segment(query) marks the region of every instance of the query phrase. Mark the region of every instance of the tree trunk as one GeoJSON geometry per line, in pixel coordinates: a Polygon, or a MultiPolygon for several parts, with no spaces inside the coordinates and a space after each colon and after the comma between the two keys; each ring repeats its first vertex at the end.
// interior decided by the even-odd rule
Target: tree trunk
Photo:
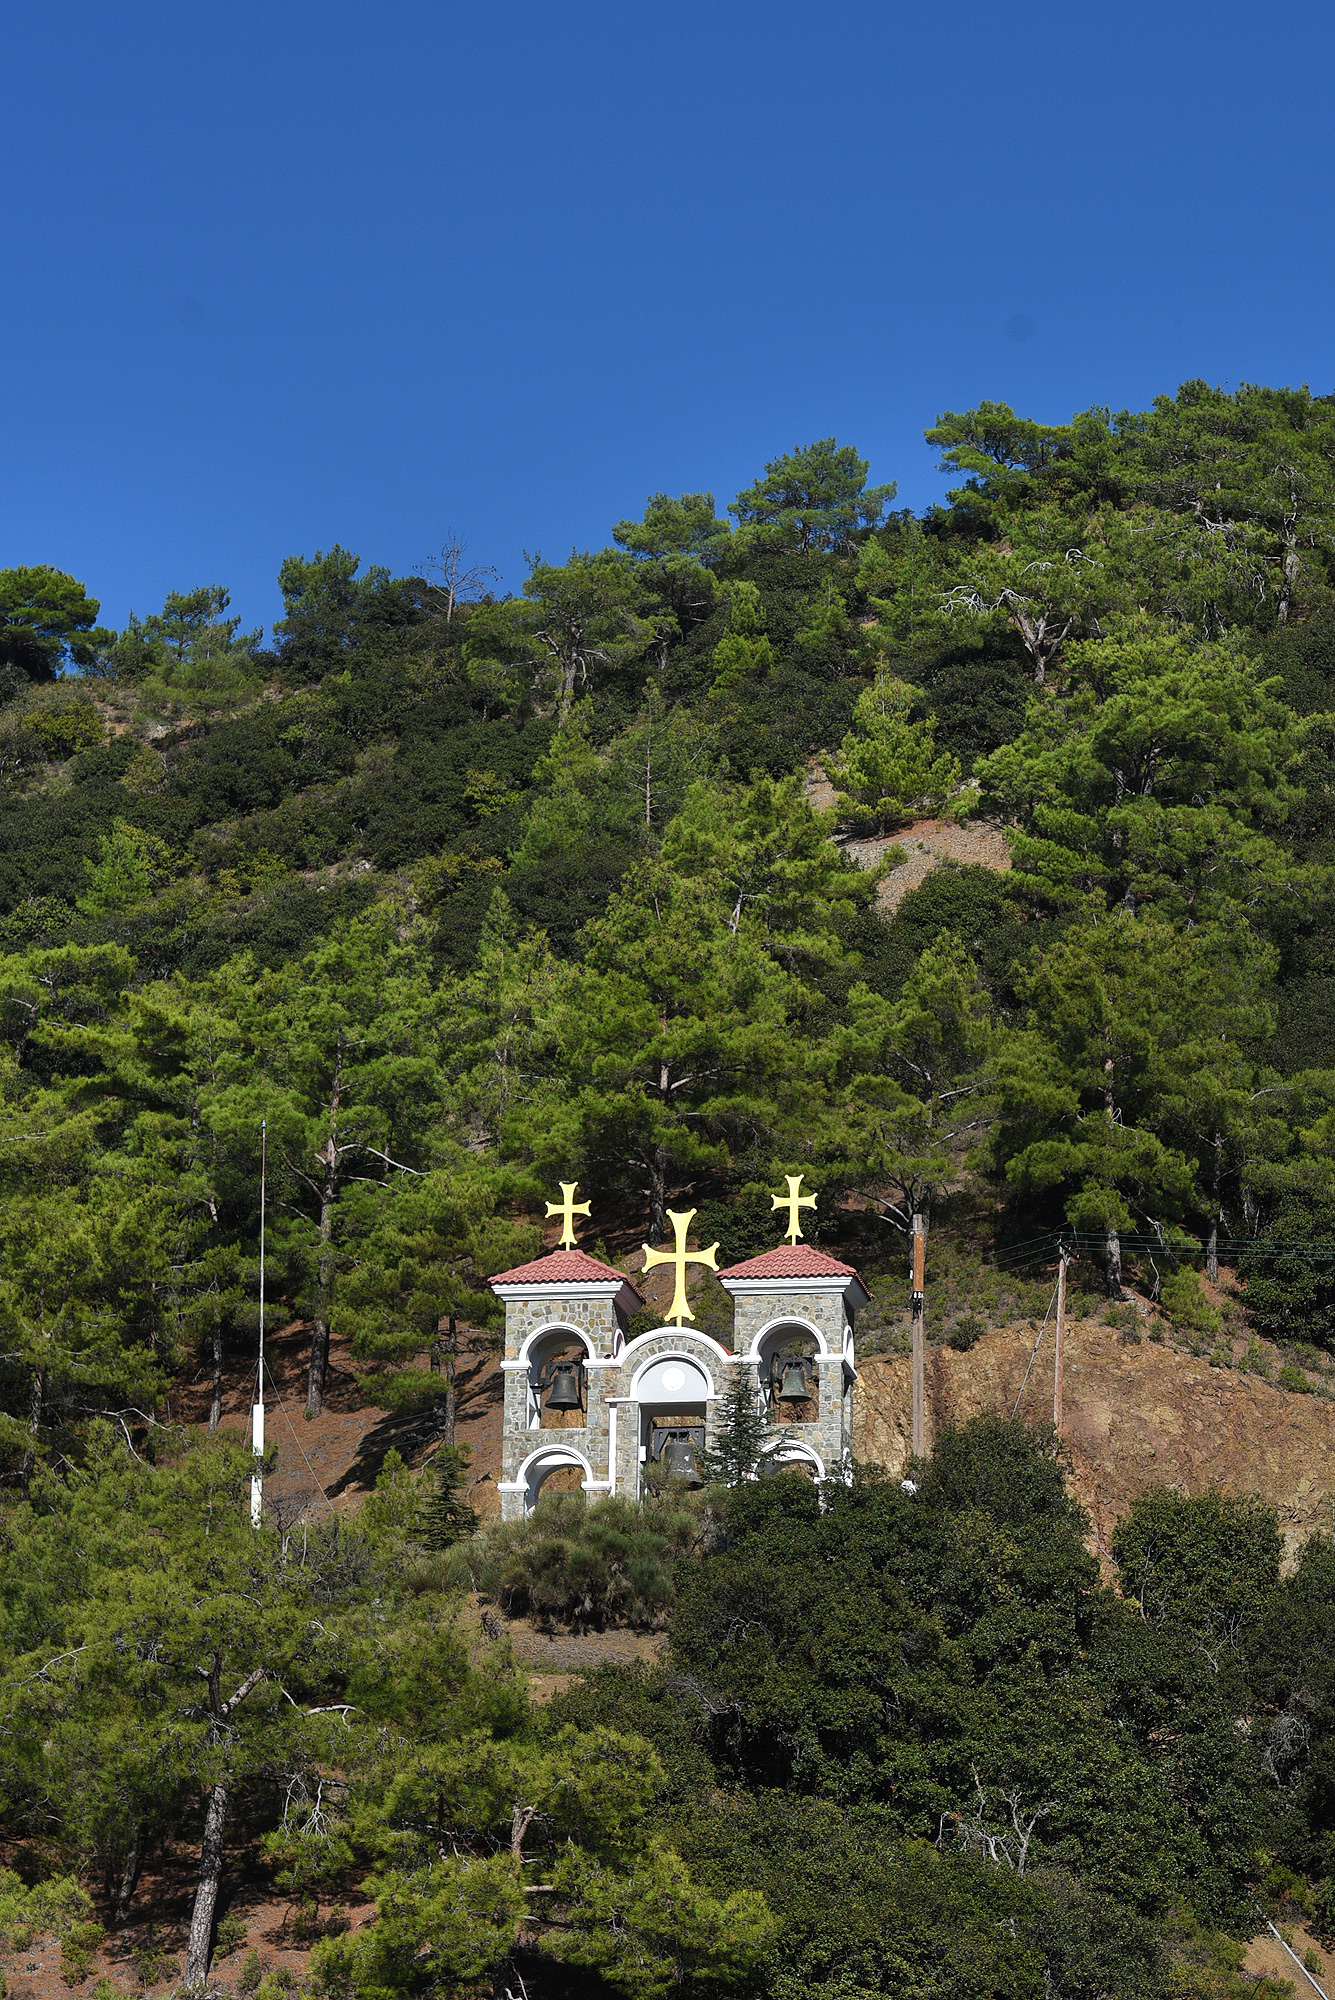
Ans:
{"type": "Polygon", "coordinates": [[[913,1213],[910,1243],[912,1373],[911,1443],[914,1456],[920,1458],[926,1455],[925,1372],[925,1250],[930,1217],[924,1206],[913,1213]]]}
{"type": "Polygon", "coordinates": [[[338,1182],[337,1128],[341,1089],[341,1038],[340,1034],[331,1089],[329,1134],[324,1153],[325,1175],[322,1190],[319,1236],[320,1248],[317,1264],[316,1305],[313,1326],[306,1415],[309,1420],[322,1414],[329,1353],[329,1320],[334,1261],[332,1246],[332,1217],[338,1182]]]}
{"type": "MultiPolygon", "coordinates": [[[[229,1799],[229,1784],[225,1779],[217,1781],[210,1791],[205,1820],[197,1887],[189,1934],[184,1985],[187,1991],[203,1989],[209,1965],[214,1921],[223,1860],[223,1838],[229,1799]]],[[[264,1668],[256,1667],[228,1700],[222,1701],[219,1680],[220,1664],[217,1654],[207,1678],[213,1718],[209,1730],[210,1748],[222,1741],[230,1716],[265,1676],[264,1668]]]]}
{"type": "Polygon", "coordinates": [[[141,1823],[136,1822],[131,1831],[129,1848],[119,1882],[114,1887],[109,1883],[108,1892],[112,1905],[112,1926],[120,1929],[127,1922],[130,1904],[140,1876],[144,1846],[144,1829],[141,1823]]]}
{"type": "Polygon", "coordinates": [[[1218,1236],[1221,1213],[1222,1147],[1222,1133],[1216,1130],[1213,1140],[1212,1213],[1206,1260],[1206,1272],[1210,1281],[1217,1284],[1219,1279],[1218,1236]]]}
{"type": "Polygon", "coordinates": [[[447,1447],[453,1447],[455,1440],[455,1431],[457,1411],[456,1374],[459,1345],[456,1314],[451,1313],[448,1317],[448,1339],[446,1347],[446,1382],[444,1439],[447,1447]]]}
{"type": "MultiPolygon", "coordinates": [[[[29,1433],[34,1440],[39,1436],[44,1408],[44,1371],[37,1369],[34,1374],[30,1395],[30,1410],[29,1433]]],[[[27,1501],[31,1477],[36,1463],[35,1443],[26,1448],[21,1462],[20,1477],[22,1496],[27,1501]]]]}
{"type": "MultiPolygon", "coordinates": [[[[1110,1222],[1106,1225],[1105,1244],[1107,1293],[1110,1300],[1119,1301],[1123,1298],[1120,1231],[1110,1222]]],[[[1116,1123],[1116,1113],[1114,1091],[1114,1060],[1110,1055],[1104,1061],[1104,1113],[1109,1123],[1116,1123]]]]}
{"type": "Polygon", "coordinates": [[[207,1428],[210,1433],[218,1431],[221,1415],[223,1368],[222,1313],[216,1278],[213,1285],[214,1297],[214,1314],[212,1338],[212,1389],[210,1411],[207,1428]]]}
{"type": "Polygon", "coordinates": [[[660,1241],[665,1233],[666,1221],[667,1155],[666,1147],[660,1144],[654,1151],[650,1173],[648,1235],[652,1244],[660,1241]]]}
{"type": "Polygon", "coordinates": [[[1282,581],[1277,608],[1277,622],[1281,625],[1287,624],[1296,590],[1299,572],[1299,560],[1296,542],[1289,534],[1286,539],[1286,550],[1281,569],[1282,581]]]}
{"type": "Polygon", "coordinates": [[[1065,1302],[1067,1259],[1066,1245],[1061,1245],[1056,1302],[1056,1319],[1054,1349],[1054,1384],[1053,1423],[1055,1432],[1060,1436],[1064,1419],[1064,1358],[1065,1302]]]}
{"type": "Polygon", "coordinates": [[[201,1990],[205,1984],[210,1960],[214,1921],[223,1860],[223,1838],[228,1802],[228,1787],[220,1781],[211,1789],[206,1815],[197,1888],[188,1941],[184,1983],[187,1990],[201,1990]]]}

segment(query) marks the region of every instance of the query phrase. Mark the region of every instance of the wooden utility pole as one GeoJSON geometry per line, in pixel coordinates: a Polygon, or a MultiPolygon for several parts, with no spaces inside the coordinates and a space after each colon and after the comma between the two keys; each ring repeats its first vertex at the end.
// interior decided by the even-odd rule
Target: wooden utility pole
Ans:
{"type": "Polygon", "coordinates": [[[925,1427],[925,1219],[920,1212],[913,1215],[911,1240],[912,1417],[912,1451],[916,1457],[924,1457],[926,1448],[925,1427]]]}
{"type": "Polygon", "coordinates": [[[1053,1420],[1055,1430],[1060,1434],[1063,1425],[1064,1405],[1064,1325],[1066,1274],[1069,1252],[1066,1243],[1061,1243],[1057,1291],[1054,1373],[1053,1420]]]}
{"type": "Polygon", "coordinates": [[[263,1456],[265,1445],[264,1373],[265,1369],[265,1241],[267,1186],[267,1119],[261,1119],[261,1165],[259,1263],[259,1329],[256,1398],[252,1408],[252,1446],[254,1469],[251,1481],[251,1525],[257,1529],[263,1524],[263,1456]]]}

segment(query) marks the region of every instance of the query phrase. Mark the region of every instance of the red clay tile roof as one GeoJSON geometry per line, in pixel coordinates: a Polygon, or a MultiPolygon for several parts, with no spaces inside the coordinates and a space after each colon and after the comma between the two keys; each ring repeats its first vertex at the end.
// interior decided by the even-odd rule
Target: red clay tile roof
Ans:
{"type": "Polygon", "coordinates": [[[858,1275],[854,1269],[803,1243],[783,1245],[769,1252],[726,1268],[718,1273],[720,1278],[734,1277],[751,1279],[843,1276],[854,1277],[858,1275]]]}
{"type": "Polygon", "coordinates": [[[596,1282],[601,1284],[613,1281],[635,1288],[626,1274],[576,1249],[554,1251],[536,1260],[496,1275],[488,1281],[493,1286],[504,1284],[523,1284],[596,1282]]]}

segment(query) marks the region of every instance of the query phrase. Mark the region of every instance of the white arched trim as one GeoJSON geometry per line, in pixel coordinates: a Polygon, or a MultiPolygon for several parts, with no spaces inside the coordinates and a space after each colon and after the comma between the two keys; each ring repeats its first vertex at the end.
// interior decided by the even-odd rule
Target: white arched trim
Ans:
{"type": "Polygon", "coordinates": [[[826,1335],[814,1323],[802,1316],[792,1313],[777,1315],[760,1328],[753,1338],[751,1345],[743,1358],[750,1362],[760,1361],[762,1344],[775,1330],[800,1329],[809,1334],[816,1342],[818,1356],[829,1358],[832,1354],[826,1335]]]}
{"type": "MultiPolygon", "coordinates": [[[[627,1393],[627,1400],[639,1401],[639,1384],[651,1369],[662,1363],[683,1362],[692,1369],[704,1375],[706,1386],[706,1400],[716,1399],[718,1393],[715,1378],[704,1356],[682,1343],[669,1350],[645,1357],[635,1370],[627,1393]]],[[[720,1348],[719,1353],[724,1361],[732,1359],[720,1348]]],[[[698,1400],[689,1396],[682,1399],[689,1402],[698,1400]]]]}
{"type": "MultiPolygon", "coordinates": [[[[680,1345],[673,1350],[683,1358],[692,1359],[708,1370],[703,1354],[691,1351],[696,1344],[722,1366],[730,1366],[738,1358],[707,1333],[690,1328],[666,1325],[638,1335],[626,1343],[618,1357],[621,1366],[634,1365],[638,1350],[642,1350],[649,1342],[667,1338],[680,1345]]],[[[668,1358],[666,1351],[663,1356],[654,1358],[668,1358]]]]}
{"type": "Polygon", "coordinates": [[[553,1442],[531,1452],[521,1463],[512,1482],[507,1482],[506,1491],[524,1491],[526,1512],[531,1511],[536,1502],[541,1481],[549,1473],[568,1466],[575,1466],[583,1472],[583,1484],[586,1490],[606,1484],[595,1480],[590,1462],[584,1454],[569,1446],[553,1442]]]}
{"type": "Polygon", "coordinates": [[[785,1440],[780,1449],[773,1454],[772,1462],[777,1468],[796,1460],[802,1460],[814,1466],[818,1478],[822,1480],[826,1477],[823,1461],[813,1447],[796,1440],[785,1440]]]}
{"type": "Polygon", "coordinates": [[[586,1359],[597,1359],[597,1350],[593,1336],[571,1322],[563,1320],[552,1320],[532,1330],[525,1338],[516,1357],[516,1363],[531,1367],[531,1353],[535,1344],[544,1340],[551,1334],[559,1334],[568,1340],[574,1339],[583,1345],[586,1359]]]}

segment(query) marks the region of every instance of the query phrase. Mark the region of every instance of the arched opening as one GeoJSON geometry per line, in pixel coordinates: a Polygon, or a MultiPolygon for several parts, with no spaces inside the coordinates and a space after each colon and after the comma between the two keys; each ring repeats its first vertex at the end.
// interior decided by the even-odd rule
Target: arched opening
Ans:
{"type": "Polygon", "coordinates": [[[812,1449],[796,1446],[789,1446],[779,1451],[766,1461],[761,1469],[764,1477],[797,1476],[816,1483],[825,1477],[824,1468],[818,1456],[812,1449]]]}
{"type": "Polygon", "coordinates": [[[588,1383],[585,1342],[573,1328],[555,1327],[546,1330],[531,1343],[527,1353],[528,1427],[546,1430],[583,1430],[587,1424],[588,1383]]]}
{"type": "Polygon", "coordinates": [[[651,1489],[676,1478],[692,1486],[703,1483],[702,1464],[706,1443],[706,1416],[712,1385],[703,1367],[689,1356],[668,1354],[651,1361],[635,1379],[633,1393],[639,1408],[641,1483],[651,1489]]]}
{"type": "Polygon", "coordinates": [[[592,1476],[588,1463],[581,1455],[571,1450],[554,1447],[536,1452],[524,1463],[520,1475],[524,1483],[524,1511],[526,1516],[532,1514],[540,1498],[548,1494],[575,1492],[584,1493],[586,1483],[592,1476]]]}
{"type": "Polygon", "coordinates": [[[583,1468],[579,1465],[566,1463],[554,1465],[543,1476],[537,1489],[536,1499],[558,1493],[582,1493],[584,1484],[583,1468]]]}
{"type": "Polygon", "coordinates": [[[759,1343],[758,1378],[771,1422],[778,1424],[801,1424],[818,1422],[820,1401],[819,1343],[812,1330],[799,1322],[770,1326],[759,1343]]]}

